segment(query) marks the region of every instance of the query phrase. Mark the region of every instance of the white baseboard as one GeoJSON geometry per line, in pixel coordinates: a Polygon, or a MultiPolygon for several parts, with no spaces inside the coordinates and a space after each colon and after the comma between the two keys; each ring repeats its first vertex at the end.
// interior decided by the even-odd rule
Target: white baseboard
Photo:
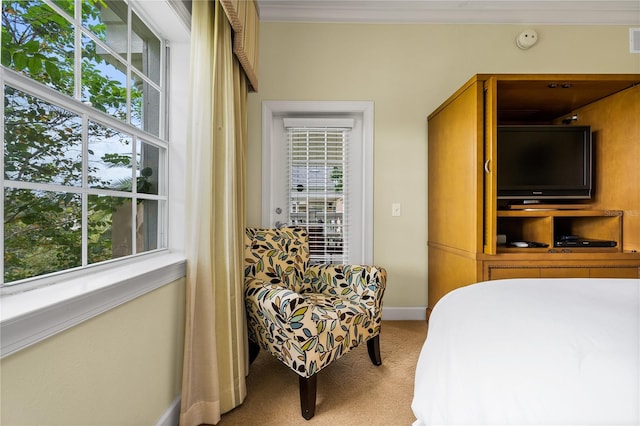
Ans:
{"type": "Polygon", "coordinates": [[[159,419],[156,424],[156,426],[178,426],[179,422],[180,415],[181,399],[180,395],[174,399],[169,407],[159,419]]]}
{"type": "Polygon", "coordinates": [[[426,321],[426,307],[420,306],[416,307],[383,307],[382,312],[382,320],[421,320],[426,321]]]}

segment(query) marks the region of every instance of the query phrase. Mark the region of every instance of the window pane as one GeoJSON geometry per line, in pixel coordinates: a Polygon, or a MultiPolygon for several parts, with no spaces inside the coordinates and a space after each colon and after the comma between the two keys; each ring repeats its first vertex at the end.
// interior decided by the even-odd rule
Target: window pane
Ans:
{"type": "Polygon", "coordinates": [[[160,76],[161,42],[155,35],[140,19],[133,11],[132,14],[132,65],[158,85],[160,82],[160,76]]]}
{"type": "Polygon", "coordinates": [[[133,216],[131,199],[118,197],[89,195],[88,200],[88,263],[94,263],[130,255],[132,254],[132,220],[133,216]]]}
{"type": "Polygon", "coordinates": [[[79,194],[4,188],[4,281],[9,282],[81,266],[82,262],[81,245],[81,198],[79,194]]]}
{"type": "Polygon", "coordinates": [[[70,18],[74,18],[74,0],[53,0],[53,3],[67,13],[70,18]]]}
{"type": "Polygon", "coordinates": [[[98,2],[83,2],[82,17],[82,23],[88,29],[100,40],[110,47],[124,60],[126,60],[128,47],[127,12],[127,5],[121,1],[102,0],[98,2]]]}
{"type": "Polygon", "coordinates": [[[82,177],[81,173],[82,149],[82,120],[77,114],[5,85],[4,98],[4,156],[5,179],[20,181],[80,186],[82,177]]]}
{"type": "Polygon", "coordinates": [[[127,112],[126,93],[126,66],[118,59],[97,46],[88,36],[82,36],[82,101],[90,103],[94,108],[107,113],[118,119],[125,121],[127,112]]]}
{"type": "Polygon", "coordinates": [[[88,143],[89,150],[88,155],[88,182],[90,187],[127,191],[132,191],[132,136],[94,122],[89,122],[88,143]]]}
{"type": "Polygon", "coordinates": [[[158,194],[159,185],[158,181],[160,160],[160,150],[159,148],[144,142],[138,142],[137,154],[138,156],[137,185],[137,189],[138,193],[154,194],[158,194]]]}
{"type": "Polygon", "coordinates": [[[131,105],[132,103],[131,124],[156,136],[159,136],[160,122],[160,92],[135,72],[133,72],[132,76],[131,105]]]}
{"type": "Polygon", "coordinates": [[[136,230],[137,252],[139,253],[153,250],[159,248],[158,239],[159,202],[156,200],[139,200],[137,208],[137,226],[136,230]]]}
{"type": "Polygon", "coordinates": [[[23,73],[33,79],[68,95],[73,95],[74,61],[74,34],[73,25],[41,1],[2,1],[2,64],[10,68],[23,73]]]}

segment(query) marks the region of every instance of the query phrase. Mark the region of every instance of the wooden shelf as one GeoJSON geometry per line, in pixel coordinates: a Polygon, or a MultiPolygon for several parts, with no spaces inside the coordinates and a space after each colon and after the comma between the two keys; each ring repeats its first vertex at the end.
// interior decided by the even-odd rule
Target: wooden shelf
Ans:
{"type": "Polygon", "coordinates": [[[623,212],[618,210],[537,210],[497,210],[497,226],[498,234],[505,234],[507,238],[507,243],[515,241],[530,241],[548,244],[548,247],[531,247],[521,248],[509,246],[497,246],[497,253],[569,253],[578,251],[608,253],[622,252],[622,222],[623,212]],[[574,235],[580,238],[614,241],[618,244],[614,247],[555,247],[556,243],[563,235],[574,235]]]}
{"type": "Polygon", "coordinates": [[[557,210],[551,209],[542,209],[530,208],[532,209],[520,210],[497,210],[497,217],[602,217],[623,216],[623,211],[619,210],[600,210],[580,209],[576,210],[562,209],[557,210]]]}

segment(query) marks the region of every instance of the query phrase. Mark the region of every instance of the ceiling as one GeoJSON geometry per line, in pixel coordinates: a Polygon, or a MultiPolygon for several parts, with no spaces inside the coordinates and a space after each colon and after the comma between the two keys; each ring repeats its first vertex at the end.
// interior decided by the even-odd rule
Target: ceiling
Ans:
{"type": "Polygon", "coordinates": [[[492,0],[364,0],[257,0],[261,21],[302,22],[349,22],[372,23],[446,23],[509,24],[628,25],[633,26],[640,25],[640,0],[492,0]]]}

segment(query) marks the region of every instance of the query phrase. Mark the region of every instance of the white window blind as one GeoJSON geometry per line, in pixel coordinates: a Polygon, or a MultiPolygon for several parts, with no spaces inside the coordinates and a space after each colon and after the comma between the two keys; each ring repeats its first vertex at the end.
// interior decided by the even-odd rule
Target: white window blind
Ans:
{"type": "Polygon", "coordinates": [[[287,184],[289,223],[293,225],[307,228],[309,235],[310,263],[347,263],[349,252],[349,207],[351,201],[347,190],[350,174],[347,166],[349,158],[349,143],[354,121],[350,119],[308,118],[285,118],[284,123],[287,133],[288,146],[287,150],[288,170],[287,184]]]}

